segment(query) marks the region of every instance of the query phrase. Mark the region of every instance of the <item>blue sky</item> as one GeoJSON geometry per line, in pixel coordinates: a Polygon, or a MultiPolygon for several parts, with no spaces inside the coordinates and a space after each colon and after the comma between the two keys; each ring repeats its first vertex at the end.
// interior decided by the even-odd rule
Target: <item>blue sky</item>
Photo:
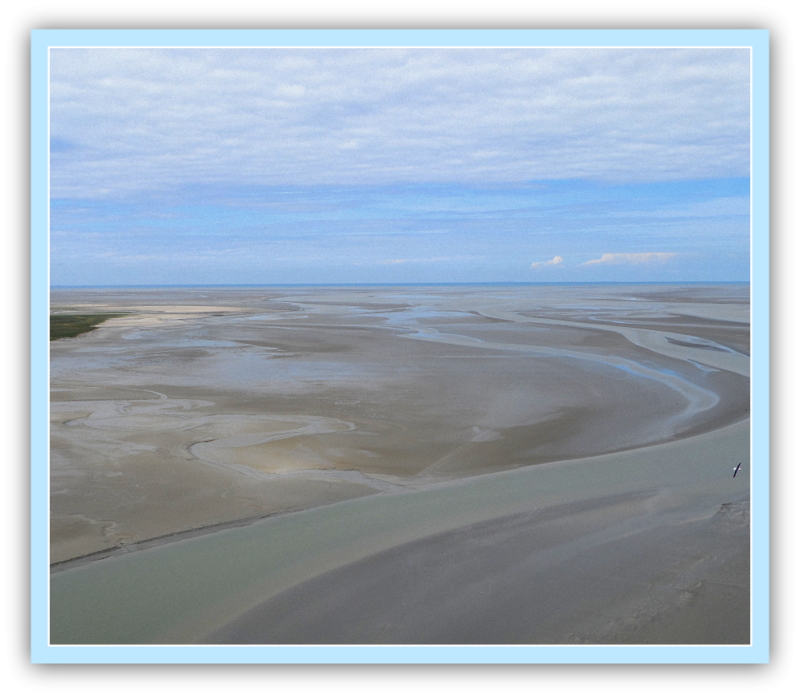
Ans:
{"type": "Polygon", "coordinates": [[[741,281],[749,279],[749,52],[737,49],[52,49],[51,54],[51,281],[54,285],[447,282],[741,281]]]}

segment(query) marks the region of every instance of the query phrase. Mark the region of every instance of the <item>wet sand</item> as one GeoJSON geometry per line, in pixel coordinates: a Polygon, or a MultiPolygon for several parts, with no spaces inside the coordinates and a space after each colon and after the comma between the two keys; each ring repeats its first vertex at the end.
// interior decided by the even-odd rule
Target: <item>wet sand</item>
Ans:
{"type": "Polygon", "coordinates": [[[749,308],[746,286],[575,286],[569,287],[100,290],[53,291],[52,308],[62,311],[129,311],[90,334],[52,344],[51,553],[53,642],[662,642],[746,642],[749,625],[748,470],[729,482],[731,466],[749,460],[749,308]],[[136,567],[136,578],[152,576],[165,603],[199,564],[209,578],[214,564],[238,566],[237,580],[198,589],[194,606],[149,615],[146,599],[126,584],[121,568],[136,567]],[[237,553],[223,562],[208,550],[220,539],[237,553]],[[718,614],[725,595],[727,623],[706,620],[718,614]],[[157,579],[164,558],[172,568],[170,577],[157,579]],[[293,534],[304,540],[285,557],[293,534]],[[719,555],[720,540],[736,553],[719,555]],[[259,551],[243,562],[244,547],[259,551]],[[579,600],[589,585],[602,588],[579,600]]]}
{"type": "Polygon", "coordinates": [[[564,644],[573,643],[748,644],[749,638],[748,612],[729,608],[748,605],[749,555],[742,550],[748,536],[748,508],[745,500],[723,504],[712,516],[689,520],[669,519],[648,509],[654,494],[628,494],[528,511],[461,528],[388,549],[337,570],[324,573],[266,601],[204,637],[201,642],[216,644],[411,644],[564,644]]]}

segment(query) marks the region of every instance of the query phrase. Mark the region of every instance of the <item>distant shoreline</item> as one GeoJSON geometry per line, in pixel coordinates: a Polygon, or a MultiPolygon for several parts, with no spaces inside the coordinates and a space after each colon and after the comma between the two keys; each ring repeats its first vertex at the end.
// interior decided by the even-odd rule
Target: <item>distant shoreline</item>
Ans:
{"type": "Polygon", "coordinates": [[[50,341],[68,338],[73,338],[92,331],[97,328],[107,320],[127,316],[122,313],[58,313],[50,315],[50,341]]]}
{"type": "Polygon", "coordinates": [[[691,285],[695,286],[742,285],[750,285],[750,280],[719,281],[709,280],[707,281],[589,281],[535,282],[522,281],[496,282],[435,282],[413,283],[318,283],[266,284],[152,284],[130,285],[51,285],[49,290],[108,289],[181,289],[228,288],[363,288],[378,287],[382,288],[399,287],[518,287],[557,286],[618,286],[667,285],[674,286],[691,285]]]}

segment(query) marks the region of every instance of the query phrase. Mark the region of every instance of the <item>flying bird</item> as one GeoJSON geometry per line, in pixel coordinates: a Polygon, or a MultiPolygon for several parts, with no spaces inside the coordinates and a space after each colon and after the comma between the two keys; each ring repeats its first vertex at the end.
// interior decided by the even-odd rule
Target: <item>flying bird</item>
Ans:
{"type": "Polygon", "coordinates": [[[734,479],[739,470],[741,466],[741,462],[734,468],[733,473],[733,477],[734,479]]]}

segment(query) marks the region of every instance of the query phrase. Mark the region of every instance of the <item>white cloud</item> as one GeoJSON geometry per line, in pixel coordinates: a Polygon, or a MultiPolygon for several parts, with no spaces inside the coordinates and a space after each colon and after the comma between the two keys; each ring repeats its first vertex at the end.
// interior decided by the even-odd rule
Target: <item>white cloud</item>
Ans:
{"type": "Polygon", "coordinates": [[[132,191],[221,182],[231,185],[384,184],[412,182],[518,182],[542,179],[589,178],[611,181],[645,181],[743,176],[749,173],[749,61],[746,49],[610,49],[602,48],[458,49],[392,48],[362,49],[77,49],[51,50],[51,133],[61,146],[53,153],[51,177],[54,196],[116,196],[132,191]]]}
{"type": "Polygon", "coordinates": [[[648,252],[644,253],[604,253],[600,258],[587,261],[583,265],[607,264],[611,265],[622,264],[644,264],[656,262],[665,262],[677,256],[677,253],[669,252],[648,252]]]}
{"type": "Polygon", "coordinates": [[[556,255],[551,260],[544,262],[535,262],[531,264],[531,268],[536,269],[545,267],[550,266],[556,266],[563,265],[564,261],[563,257],[556,255]]]}

